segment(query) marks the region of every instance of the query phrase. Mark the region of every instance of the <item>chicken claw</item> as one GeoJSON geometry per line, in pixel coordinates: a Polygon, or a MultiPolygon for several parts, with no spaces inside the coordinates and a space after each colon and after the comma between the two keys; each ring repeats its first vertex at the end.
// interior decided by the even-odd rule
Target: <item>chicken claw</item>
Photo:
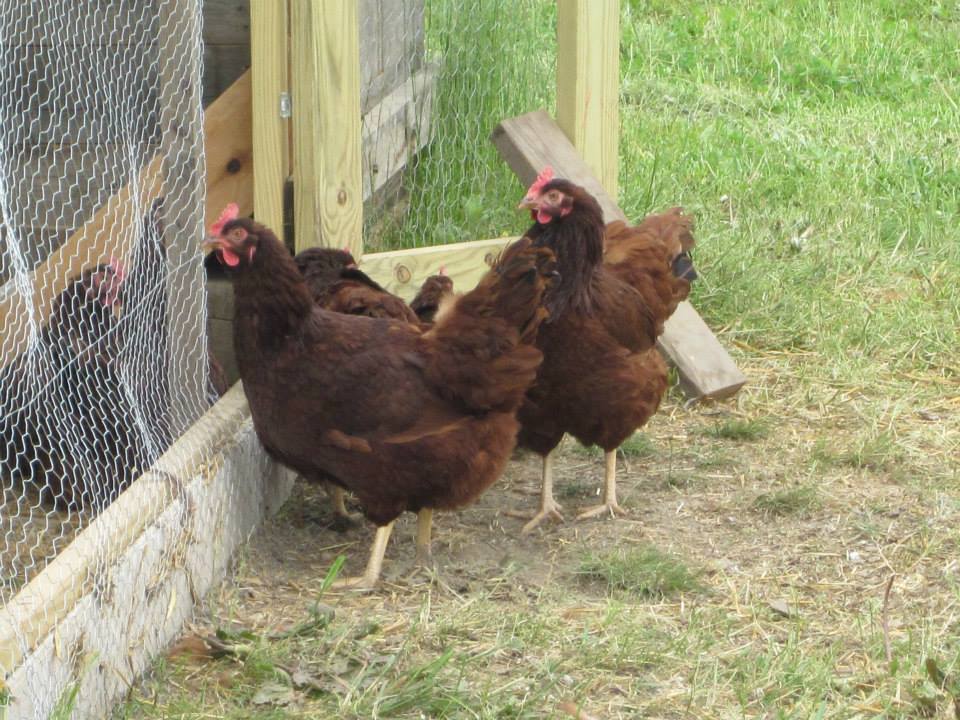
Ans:
{"type": "Polygon", "coordinates": [[[417,523],[416,546],[415,565],[422,568],[428,568],[432,566],[431,538],[432,524],[432,514],[433,512],[431,508],[423,508],[418,512],[417,523]]]}
{"type": "Polygon", "coordinates": [[[541,506],[539,512],[531,516],[530,514],[516,511],[506,511],[506,515],[530,520],[522,529],[521,534],[526,535],[538,526],[545,518],[549,517],[563,523],[564,518],[560,511],[562,510],[561,506],[554,500],[552,488],[553,482],[552,464],[553,452],[543,458],[543,467],[541,497],[541,506]]]}
{"type": "Polygon", "coordinates": [[[383,561],[386,549],[395,521],[387,525],[378,527],[376,533],[367,566],[363,575],[358,577],[350,577],[337,580],[332,585],[332,589],[343,590],[370,591],[375,589],[381,573],[383,561]]]}
{"type": "MultiPolygon", "coordinates": [[[[542,521],[548,517],[558,522],[564,522],[565,518],[560,511],[563,508],[551,498],[541,504],[541,510],[532,516],[529,522],[525,524],[521,531],[523,535],[528,534],[538,527],[542,521]]],[[[531,517],[528,513],[525,517],[531,517]]]]}
{"type": "Polygon", "coordinates": [[[606,514],[612,518],[628,515],[627,511],[618,504],[616,496],[616,451],[605,452],[605,476],[603,494],[603,502],[586,510],[577,516],[577,521],[606,514]]]}
{"type": "Polygon", "coordinates": [[[327,485],[327,489],[331,502],[334,515],[348,526],[356,526],[362,521],[363,517],[361,513],[352,513],[347,510],[345,502],[346,493],[344,489],[331,483],[327,485]]]}

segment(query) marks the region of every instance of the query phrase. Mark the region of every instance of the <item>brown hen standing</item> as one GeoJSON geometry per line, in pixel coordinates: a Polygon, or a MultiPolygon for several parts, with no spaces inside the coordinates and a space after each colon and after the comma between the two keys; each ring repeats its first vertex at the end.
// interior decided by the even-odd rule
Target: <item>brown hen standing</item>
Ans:
{"type": "Polygon", "coordinates": [[[270,230],[252,220],[237,218],[234,205],[212,229],[221,260],[233,273],[236,316],[234,330],[237,361],[257,433],[268,454],[311,480],[332,480],[353,492],[378,530],[364,576],[342,583],[368,588],[376,584],[393,523],[404,510],[418,513],[418,556],[428,555],[432,509],[456,509],[473,501],[500,475],[511,451],[518,426],[515,414],[540,365],[542,354],[534,345],[537,330],[546,313],[540,301],[553,273],[552,252],[526,242],[483,278],[476,289],[459,297],[440,322],[426,331],[404,322],[333,313],[316,306],[295,263],[270,230]]]}
{"type": "MultiPolygon", "coordinates": [[[[605,475],[602,504],[582,512],[579,519],[604,514],[624,514],[616,498],[616,449],[655,413],[667,386],[667,366],[654,346],[665,322],[689,292],[690,283],[696,276],[687,251],[693,246],[692,220],[678,208],[648,217],[633,228],[619,221],[604,227],[602,211],[596,200],[581,187],[562,179],[554,179],[548,167],[531,187],[519,207],[531,210],[535,223],[527,234],[538,245],[554,251],[561,280],[548,291],[545,302],[551,316],[539,332],[537,345],[544,353],[544,363],[517,416],[522,424],[517,443],[543,456],[541,508],[522,529],[527,534],[545,518],[564,519],[553,496],[552,456],[565,433],[570,433],[584,445],[599,445],[605,452],[605,475]]],[[[530,514],[508,513],[526,518],[530,514]]]]}
{"type": "MultiPolygon", "coordinates": [[[[317,305],[330,311],[376,318],[396,319],[418,325],[430,325],[443,294],[452,292],[452,280],[442,276],[446,283],[434,281],[436,276],[428,278],[418,294],[409,306],[400,298],[390,293],[359,269],[350,251],[323,247],[304,249],[294,257],[294,261],[304,278],[309,292],[317,305]],[[426,319],[432,304],[433,312],[426,319]]],[[[347,511],[344,490],[331,482],[326,483],[335,515],[351,524],[360,518],[347,511]]]]}

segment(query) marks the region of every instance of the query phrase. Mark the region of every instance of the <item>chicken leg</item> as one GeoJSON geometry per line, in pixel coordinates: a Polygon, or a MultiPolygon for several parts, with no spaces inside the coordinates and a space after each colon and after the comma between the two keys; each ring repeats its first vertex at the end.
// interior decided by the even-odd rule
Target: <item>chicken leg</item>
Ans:
{"type": "Polygon", "coordinates": [[[346,509],[345,499],[346,493],[344,489],[332,483],[327,483],[327,490],[330,498],[334,514],[349,524],[354,525],[361,521],[362,515],[355,513],[351,513],[346,509]]]}
{"type": "Polygon", "coordinates": [[[388,525],[378,527],[376,533],[366,568],[363,576],[344,578],[333,582],[333,589],[352,589],[368,591],[374,589],[380,576],[384,557],[387,546],[395,521],[391,521],[388,525]]]}
{"type": "Polygon", "coordinates": [[[415,564],[421,567],[428,567],[431,562],[431,544],[432,518],[433,510],[430,508],[422,508],[418,513],[417,522],[416,545],[416,551],[415,564]]]}
{"type": "Polygon", "coordinates": [[[578,515],[577,521],[607,513],[612,517],[628,515],[626,511],[617,503],[616,492],[616,450],[605,452],[605,473],[602,504],[590,508],[578,515]]]}
{"type": "Polygon", "coordinates": [[[537,527],[545,518],[550,517],[558,521],[565,521],[561,511],[561,507],[553,498],[553,456],[555,451],[551,451],[543,460],[541,499],[540,511],[531,516],[528,512],[509,511],[505,513],[510,516],[530,520],[521,530],[521,534],[527,534],[537,527]]]}

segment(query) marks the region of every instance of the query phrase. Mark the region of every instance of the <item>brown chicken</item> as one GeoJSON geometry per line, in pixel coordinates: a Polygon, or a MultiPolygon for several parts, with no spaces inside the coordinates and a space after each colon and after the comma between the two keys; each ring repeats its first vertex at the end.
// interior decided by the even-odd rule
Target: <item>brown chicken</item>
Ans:
{"type": "Polygon", "coordinates": [[[402,299],[388,292],[358,268],[355,260],[348,251],[329,248],[310,248],[297,254],[294,260],[305,279],[309,290],[316,304],[325,309],[346,314],[361,315],[368,317],[397,319],[413,323],[419,322],[416,314],[402,299]]]}
{"type": "Polygon", "coordinates": [[[441,266],[439,274],[430,276],[426,279],[417,295],[411,300],[410,306],[419,319],[421,323],[430,324],[434,322],[441,305],[445,300],[453,295],[453,283],[451,278],[445,274],[441,266]]]}
{"type": "Polygon", "coordinates": [[[528,533],[547,517],[563,520],[552,492],[552,453],[567,432],[585,445],[599,445],[605,452],[605,476],[602,503],[583,512],[578,518],[623,513],[616,496],[616,448],[655,413],[667,386],[667,367],[654,346],[665,322],[689,292],[690,282],[696,277],[688,252],[694,243],[691,219],[678,208],[648,217],[634,228],[618,221],[605,227],[599,203],[581,187],[562,179],[554,179],[548,168],[531,187],[519,207],[531,210],[535,223],[527,233],[537,246],[548,247],[555,253],[561,280],[549,290],[544,300],[551,317],[540,329],[537,344],[545,356],[536,381],[517,415],[522,425],[517,442],[543,456],[541,507],[522,530],[528,533]]]}
{"type": "MultiPolygon", "coordinates": [[[[425,324],[419,312],[415,313],[413,303],[409,306],[400,298],[388,292],[357,267],[356,261],[347,250],[317,247],[304,250],[295,256],[294,261],[306,281],[307,287],[316,304],[325,309],[346,314],[361,315],[369,317],[394,319],[417,324],[425,324]]],[[[446,287],[452,292],[452,281],[444,277],[447,283],[437,282],[432,277],[427,279],[413,302],[418,302],[422,312],[428,314],[432,303],[433,311],[427,324],[431,322],[446,287]]],[[[327,482],[327,487],[335,515],[349,523],[360,519],[347,510],[344,490],[331,482],[327,482]]]]}
{"type": "Polygon", "coordinates": [[[239,369],[258,435],[268,454],[312,480],[331,479],[357,496],[367,518],[379,526],[364,576],[343,583],[368,588],[376,584],[393,523],[404,510],[418,513],[417,550],[421,560],[428,555],[432,509],[456,509],[473,501],[500,475],[511,451],[518,426],[515,415],[543,357],[534,344],[537,329],[546,314],[540,302],[554,272],[551,252],[526,242],[486,275],[475,290],[458,298],[441,322],[426,331],[406,322],[333,313],[316,306],[294,261],[269,229],[249,219],[237,218],[236,206],[229,207],[211,230],[218,255],[234,276],[236,314],[234,336],[239,369]]]}

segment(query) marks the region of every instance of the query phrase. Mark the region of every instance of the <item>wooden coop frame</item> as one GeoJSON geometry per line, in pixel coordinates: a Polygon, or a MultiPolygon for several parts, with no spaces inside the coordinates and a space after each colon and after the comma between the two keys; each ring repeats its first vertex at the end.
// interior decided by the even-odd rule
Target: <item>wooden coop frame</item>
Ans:
{"type": "MultiPolygon", "coordinates": [[[[478,239],[444,245],[378,253],[363,252],[363,185],[361,167],[360,55],[358,6],[354,0],[328,0],[324,2],[251,0],[253,99],[253,214],[271,228],[283,228],[283,188],[289,174],[294,180],[294,231],[296,251],[319,244],[349,248],[365,271],[389,290],[409,300],[424,279],[444,266],[458,289],[472,288],[502,246],[516,238],[478,239]],[[292,128],[288,129],[279,101],[288,91],[292,97],[292,128]],[[295,162],[285,167],[291,137],[295,162]]],[[[559,174],[586,186],[602,203],[607,221],[626,218],[613,199],[617,194],[619,131],[619,0],[557,0],[557,123],[541,112],[503,121],[493,132],[492,140],[524,186],[530,182],[543,165],[552,164],[559,174]]],[[[658,346],[679,372],[683,388],[691,398],[725,398],[735,393],[747,380],[689,302],[684,302],[667,324],[658,346]]]]}
{"type": "MultiPolygon", "coordinates": [[[[0,693],[38,672],[84,687],[83,708],[104,714],[187,621],[192,602],[224,576],[232,550],[290,493],[291,477],[269,462],[256,441],[242,389],[238,385],[179,438],[164,456],[0,610],[0,693]],[[61,648],[85,641],[81,613],[73,612],[94,599],[81,574],[106,557],[124,578],[149,566],[166,579],[148,595],[132,601],[112,621],[118,634],[138,617],[156,620],[155,634],[127,638],[129,654],[117,659],[121,679],[76,668],[61,648]],[[164,550],[186,534],[216,546],[213,562],[199,550],[173,569],[163,570],[164,550]],[[208,526],[177,527],[174,510],[178,504],[201,508],[223,535],[217,540],[208,526]],[[144,538],[161,536],[159,554],[144,538]],[[213,448],[213,460],[206,459],[196,448],[213,448]],[[178,483],[168,482],[179,469],[178,483]]],[[[422,279],[444,266],[460,290],[472,287],[509,238],[470,240],[454,244],[378,253],[363,253],[363,196],[358,3],[354,0],[250,0],[251,67],[206,109],[203,128],[206,154],[206,226],[229,201],[283,234],[285,183],[293,175],[297,250],[317,244],[350,248],[366,271],[388,289],[410,299],[422,279]]],[[[619,120],[619,0],[558,0],[557,122],[541,111],[502,121],[490,138],[525,186],[545,163],[596,194],[608,219],[624,216],[616,205],[619,120]]],[[[32,311],[42,323],[49,317],[53,298],[77,275],[107,255],[109,238],[128,237],[136,231],[122,209],[135,192],[144,205],[163,195],[169,183],[181,181],[182,169],[164,164],[162,152],[145,165],[134,187],[122,188],[34,270],[33,309],[18,296],[0,296],[0,333],[18,313],[32,311]]],[[[746,379],[689,303],[684,303],[668,324],[659,346],[679,371],[685,389],[692,398],[723,398],[737,392],[746,379]]],[[[21,352],[27,340],[23,337],[12,349],[21,352]]],[[[195,296],[182,301],[196,311],[195,296]]]]}

